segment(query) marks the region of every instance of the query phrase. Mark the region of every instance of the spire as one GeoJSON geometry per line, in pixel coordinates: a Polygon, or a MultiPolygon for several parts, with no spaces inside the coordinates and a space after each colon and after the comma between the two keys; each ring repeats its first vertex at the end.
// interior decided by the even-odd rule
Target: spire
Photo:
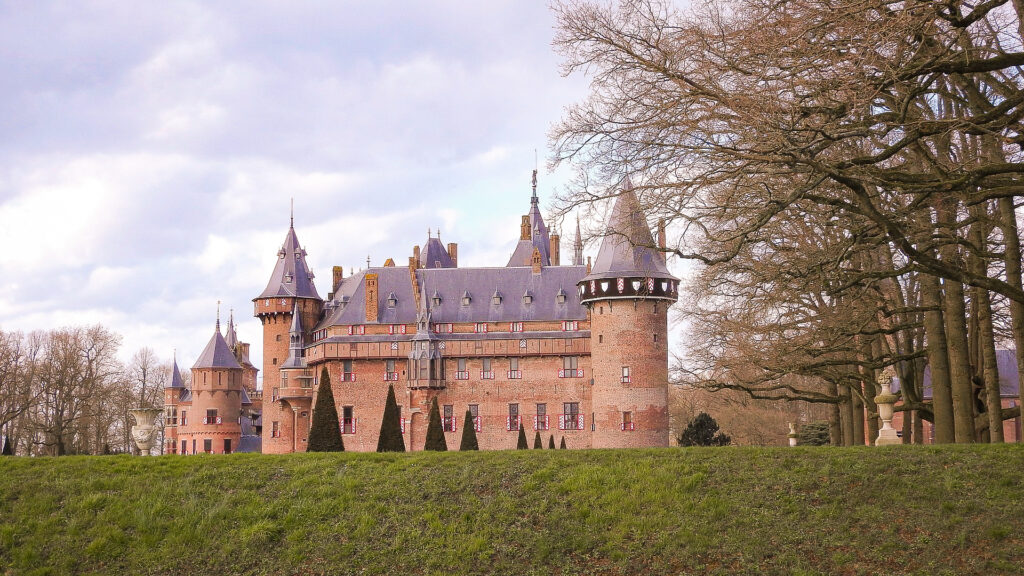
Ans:
{"type": "Polygon", "coordinates": [[[219,299],[217,302],[216,324],[216,330],[219,335],[220,333],[220,305],[221,303],[219,299]]]}
{"type": "Polygon", "coordinates": [[[281,367],[286,368],[297,368],[306,366],[304,358],[304,338],[301,318],[301,314],[298,302],[296,302],[293,308],[291,325],[289,331],[289,356],[281,367]]]}
{"type": "Polygon", "coordinates": [[[290,228],[293,229],[294,227],[294,198],[291,198],[290,207],[290,228]]]}
{"type": "Polygon", "coordinates": [[[537,196],[537,176],[538,172],[536,168],[532,171],[532,188],[531,205],[537,205],[539,200],[537,196]]]}
{"type": "Polygon", "coordinates": [[[258,298],[290,297],[320,299],[313,281],[313,275],[306,262],[306,251],[301,247],[295,232],[292,218],[292,224],[287,232],[285,240],[277,255],[277,261],[267,286],[258,298]]]}
{"type": "Polygon", "coordinates": [[[207,345],[193,366],[194,369],[203,368],[216,368],[241,369],[240,365],[237,361],[232,351],[223,337],[220,332],[219,319],[219,302],[218,304],[218,313],[217,328],[207,345]]]}
{"type": "Polygon", "coordinates": [[[182,379],[179,368],[176,361],[176,349],[173,358],[172,371],[170,380],[165,387],[168,388],[184,388],[183,380],[182,379]]]}
{"type": "Polygon", "coordinates": [[[529,213],[522,220],[520,239],[507,265],[511,267],[518,266],[531,266],[533,252],[536,248],[541,254],[543,266],[551,266],[550,251],[550,242],[549,233],[541,215],[536,189],[537,179],[537,170],[533,170],[532,183],[533,191],[531,196],[529,213]]]}
{"type": "Polygon", "coordinates": [[[574,244],[574,248],[573,265],[578,266],[583,265],[583,244],[579,220],[579,216],[577,213],[576,222],[576,228],[574,244]]]}
{"type": "Polygon", "coordinates": [[[234,351],[238,344],[237,332],[233,320],[233,309],[230,309],[229,319],[225,339],[229,347],[234,351]]]}
{"type": "Polygon", "coordinates": [[[651,278],[675,279],[668,270],[654,240],[642,209],[627,175],[621,192],[616,199],[609,220],[607,229],[591,271],[585,279],[633,277],[640,276],[651,278]]]}

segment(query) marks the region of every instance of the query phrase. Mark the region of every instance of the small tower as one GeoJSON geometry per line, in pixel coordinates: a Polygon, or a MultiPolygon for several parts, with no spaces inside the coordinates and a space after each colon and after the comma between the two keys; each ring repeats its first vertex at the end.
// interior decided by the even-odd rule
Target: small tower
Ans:
{"type": "Polygon", "coordinates": [[[283,453],[292,452],[293,440],[278,433],[275,437],[273,428],[275,421],[280,428],[293,420],[293,415],[277,398],[280,386],[281,365],[289,356],[289,333],[293,315],[297,311],[301,316],[300,325],[306,330],[311,330],[321,319],[323,304],[314,284],[314,277],[306,262],[306,252],[301,246],[296,236],[293,217],[283,245],[277,254],[277,261],[266,289],[254,300],[254,314],[263,323],[263,435],[262,452],[267,453],[283,453]]]}
{"type": "Polygon", "coordinates": [[[613,208],[606,233],[591,272],[578,283],[582,301],[590,309],[593,374],[592,403],[594,426],[592,446],[598,448],[666,446],[669,442],[668,398],[667,311],[677,296],[678,280],[669,273],[663,257],[656,249],[652,234],[628,179],[613,208]]]}
{"type": "Polygon", "coordinates": [[[584,265],[583,258],[583,251],[584,247],[582,239],[580,226],[578,217],[577,215],[575,236],[574,243],[574,252],[572,265],[576,266],[580,266],[584,265]]]}
{"type": "Polygon", "coordinates": [[[186,390],[174,355],[171,376],[164,389],[164,403],[165,407],[164,428],[165,454],[178,454],[178,415],[179,403],[182,395],[186,390]]]}
{"type": "Polygon", "coordinates": [[[305,337],[302,322],[302,315],[296,302],[289,331],[289,355],[280,368],[280,384],[278,391],[276,406],[280,408],[284,418],[278,421],[278,429],[270,431],[277,438],[291,439],[292,444],[289,451],[293,452],[304,451],[310,425],[310,417],[314,391],[314,373],[305,360],[305,337]]]}
{"type": "Polygon", "coordinates": [[[542,260],[541,265],[545,267],[552,265],[551,251],[552,243],[548,229],[544,222],[540,212],[539,201],[536,191],[537,182],[536,178],[537,174],[535,169],[533,175],[533,186],[530,201],[530,209],[528,214],[522,217],[520,239],[506,267],[531,266],[534,250],[539,252],[542,260]]]}
{"type": "Polygon", "coordinates": [[[178,437],[186,442],[188,453],[231,453],[238,449],[241,438],[241,409],[243,398],[242,369],[220,331],[220,323],[218,318],[215,332],[192,368],[191,403],[187,425],[179,427],[178,437]]]}

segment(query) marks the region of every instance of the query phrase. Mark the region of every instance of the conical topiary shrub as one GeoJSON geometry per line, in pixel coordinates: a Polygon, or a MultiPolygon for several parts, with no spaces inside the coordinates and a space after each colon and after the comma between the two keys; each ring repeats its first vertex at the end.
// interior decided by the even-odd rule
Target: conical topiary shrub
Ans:
{"type": "Polygon", "coordinates": [[[517,449],[524,450],[529,448],[526,437],[524,428],[521,422],[519,428],[518,440],[517,445],[517,449]]]}
{"type": "Polygon", "coordinates": [[[312,418],[312,423],[308,439],[307,452],[337,452],[344,451],[344,446],[339,425],[339,420],[331,386],[329,374],[325,366],[322,371],[312,418]]]}
{"type": "Polygon", "coordinates": [[[432,401],[429,413],[428,425],[424,447],[424,450],[431,451],[447,451],[447,446],[442,425],[438,404],[436,396],[432,401]]]}
{"type": "Polygon", "coordinates": [[[567,448],[566,443],[564,436],[561,439],[559,448],[561,449],[565,449],[567,448]]]}
{"type": "Polygon", "coordinates": [[[381,426],[377,448],[377,452],[405,452],[405,446],[401,431],[400,412],[394,392],[393,385],[389,385],[381,426]]]}
{"type": "Polygon", "coordinates": [[[541,436],[538,430],[535,434],[534,444],[533,445],[533,449],[542,449],[543,447],[541,436]]]}
{"type": "Polygon", "coordinates": [[[475,427],[475,423],[473,419],[471,411],[467,409],[463,426],[463,431],[459,451],[479,450],[475,427]]]}
{"type": "Polygon", "coordinates": [[[550,435],[549,438],[548,449],[555,449],[556,447],[553,435],[550,435]]]}

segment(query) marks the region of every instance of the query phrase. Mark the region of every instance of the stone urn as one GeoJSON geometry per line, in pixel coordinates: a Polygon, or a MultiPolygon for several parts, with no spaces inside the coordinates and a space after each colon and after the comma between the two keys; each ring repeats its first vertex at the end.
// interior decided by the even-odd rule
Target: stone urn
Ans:
{"type": "Polygon", "coordinates": [[[136,408],[129,411],[134,418],[137,424],[131,428],[131,432],[132,438],[143,456],[150,454],[150,451],[154,445],[158,434],[158,430],[154,423],[157,416],[163,411],[156,408],[136,408]]]}
{"type": "Polygon", "coordinates": [[[901,444],[903,442],[891,424],[894,412],[894,405],[900,397],[892,392],[891,383],[895,375],[892,367],[886,367],[878,377],[881,393],[874,398],[882,424],[878,437],[875,442],[876,446],[901,444]]]}
{"type": "Polygon", "coordinates": [[[798,435],[793,422],[788,423],[789,428],[789,432],[787,435],[790,448],[797,446],[798,435]]]}

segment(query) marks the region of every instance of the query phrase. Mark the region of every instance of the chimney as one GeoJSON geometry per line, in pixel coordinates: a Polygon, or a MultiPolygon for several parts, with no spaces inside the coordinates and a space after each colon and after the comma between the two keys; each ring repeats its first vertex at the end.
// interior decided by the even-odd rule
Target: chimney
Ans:
{"type": "Polygon", "coordinates": [[[587,259],[586,270],[587,275],[591,274],[591,268],[592,270],[591,261],[591,257],[587,255],[587,259]]]}
{"type": "Polygon", "coordinates": [[[666,235],[665,220],[663,219],[659,219],[658,226],[658,246],[661,250],[660,253],[663,261],[665,261],[667,256],[666,249],[666,235]]]}
{"type": "Polygon", "coordinates": [[[332,288],[332,292],[337,292],[339,289],[343,279],[343,266],[334,266],[332,270],[333,276],[332,288]]]}
{"type": "Polygon", "coordinates": [[[240,354],[239,354],[242,359],[249,360],[249,355],[250,343],[239,342],[239,350],[240,354]]]}
{"type": "Polygon", "coordinates": [[[542,266],[542,258],[538,248],[534,247],[533,253],[531,258],[532,270],[532,274],[540,274],[542,266]]]}
{"type": "Polygon", "coordinates": [[[367,273],[365,276],[365,298],[366,302],[365,309],[365,318],[367,322],[372,322],[376,323],[378,320],[378,274],[367,273]]]}
{"type": "Polygon", "coordinates": [[[410,276],[410,282],[417,310],[419,310],[420,302],[421,297],[416,272],[418,261],[415,257],[410,257],[408,268],[410,276]]]}
{"type": "Polygon", "coordinates": [[[457,243],[448,243],[448,253],[453,263],[454,267],[458,267],[457,256],[457,243]]]}
{"type": "Polygon", "coordinates": [[[417,263],[417,267],[420,260],[420,248],[417,244],[413,249],[413,257],[417,263]]]}
{"type": "Polygon", "coordinates": [[[529,215],[523,215],[521,221],[521,233],[520,240],[531,240],[531,231],[529,219],[529,215]]]}
{"type": "Polygon", "coordinates": [[[560,266],[560,238],[559,233],[555,232],[550,235],[550,262],[552,266],[560,266]]]}

